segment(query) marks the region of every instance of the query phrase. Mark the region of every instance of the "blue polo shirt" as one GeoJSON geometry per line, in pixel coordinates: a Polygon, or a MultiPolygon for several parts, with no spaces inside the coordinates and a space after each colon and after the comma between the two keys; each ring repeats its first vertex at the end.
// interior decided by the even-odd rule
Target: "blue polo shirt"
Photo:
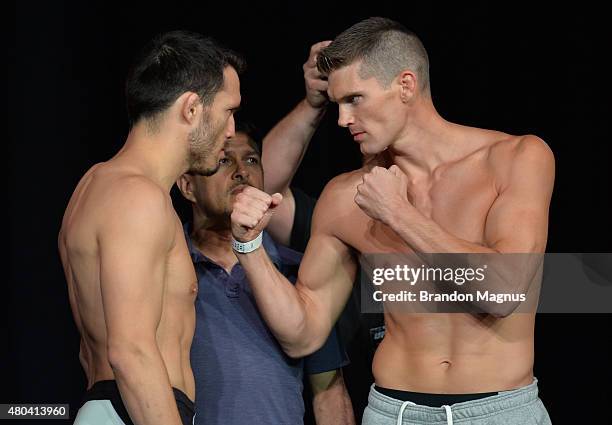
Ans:
{"type": "MultiPolygon", "coordinates": [[[[244,271],[239,262],[233,267],[230,274],[195,248],[189,236],[189,229],[186,224],[185,229],[189,250],[197,273],[199,290],[196,300],[196,328],[191,350],[191,362],[196,382],[196,425],[302,424],[304,415],[303,390],[303,373],[313,374],[341,368],[348,363],[345,351],[334,329],[323,348],[302,360],[291,359],[285,354],[265,323],[258,310],[244,271]]],[[[296,280],[301,254],[288,248],[276,244],[268,234],[264,232],[263,247],[276,267],[292,282],[296,280]]]]}

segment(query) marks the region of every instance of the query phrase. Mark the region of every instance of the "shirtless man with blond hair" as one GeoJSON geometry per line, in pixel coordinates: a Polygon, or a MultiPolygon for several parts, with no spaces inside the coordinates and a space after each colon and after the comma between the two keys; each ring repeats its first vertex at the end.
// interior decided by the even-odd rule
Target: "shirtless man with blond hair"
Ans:
{"type": "MultiPolygon", "coordinates": [[[[430,93],[428,56],[418,37],[398,23],[384,18],[368,18],[342,33],[318,56],[318,68],[328,76],[328,96],[339,105],[339,125],[348,128],[364,155],[385,155],[388,169],[368,163],[364,168],[335,177],[325,188],[315,209],[311,237],[294,287],[276,272],[264,250],[257,248],[257,238],[282,200],[281,194],[268,195],[249,186],[237,196],[232,215],[234,244],[264,318],[287,354],[298,357],[311,352],[323,343],[350,293],[359,254],[378,253],[459,253],[478,254],[543,253],[546,246],[549,205],[554,181],[554,158],[548,146],[536,136],[515,136],[496,131],[467,127],[446,121],[436,112],[430,93]]],[[[372,364],[375,381],[363,419],[364,424],[440,423],[503,424],[551,423],[546,411],[537,394],[537,382],[533,375],[534,313],[513,314],[513,309],[457,314],[411,314],[385,309],[386,333],[372,364]]]]}
{"type": "Polygon", "coordinates": [[[197,289],[195,271],[188,252],[181,223],[173,208],[169,193],[172,186],[183,173],[213,175],[218,168],[224,142],[235,135],[233,113],[240,103],[239,73],[244,66],[241,59],[212,40],[191,32],[175,31],[158,36],[147,45],[134,64],[126,84],[128,111],[132,126],[123,148],[110,160],[93,166],[80,181],[68,203],[59,237],[59,249],[67,281],[71,307],[81,338],[80,360],[87,376],[87,395],[75,421],[77,425],[117,424],[162,425],[191,424],[193,420],[194,380],[189,358],[195,323],[194,301],[197,289]]]}

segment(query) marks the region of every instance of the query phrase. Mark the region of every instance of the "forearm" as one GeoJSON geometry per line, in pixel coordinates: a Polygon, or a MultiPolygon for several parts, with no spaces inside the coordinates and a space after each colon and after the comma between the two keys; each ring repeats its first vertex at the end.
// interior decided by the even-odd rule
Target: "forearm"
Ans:
{"type": "Polygon", "coordinates": [[[259,309],[265,321],[285,352],[292,357],[301,357],[316,349],[320,345],[318,335],[327,336],[326,332],[316,332],[315,319],[309,299],[277,270],[263,249],[259,249],[247,254],[236,254],[245,271],[259,309]]]}
{"type": "Polygon", "coordinates": [[[269,193],[282,192],[290,183],[302,159],[312,137],[319,123],[326,111],[325,107],[317,108],[313,107],[304,99],[268,133],[263,140],[262,161],[265,177],[265,190],[269,193]]]}
{"type": "Polygon", "coordinates": [[[322,389],[320,385],[316,385],[311,376],[311,384],[313,387],[313,409],[316,422],[317,425],[354,425],[355,421],[352,404],[343,380],[341,370],[317,375],[326,375],[330,374],[330,380],[322,389]]]}
{"type": "Polygon", "coordinates": [[[418,253],[473,253],[490,254],[499,252],[486,246],[469,242],[453,235],[448,232],[435,222],[422,214],[412,207],[404,209],[397,209],[393,217],[389,220],[388,224],[401,238],[411,249],[418,253]]]}
{"type": "MultiPolygon", "coordinates": [[[[444,285],[437,288],[443,291],[451,290],[470,295],[465,303],[476,307],[475,311],[484,312],[500,317],[504,317],[514,312],[522,301],[509,301],[495,304],[487,299],[478,299],[476,289],[482,292],[487,291],[492,294],[527,294],[533,285],[539,285],[537,273],[541,265],[541,255],[524,253],[505,254],[496,249],[467,241],[450,234],[435,222],[415,210],[403,216],[398,215],[390,222],[390,226],[415,253],[429,266],[444,269],[450,268],[457,271],[481,269],[485,279],[469,284],[444,285]],[[420,255],[422,253],[451,255],[420,255]]],[[[524,305],[528,312],[532,307],[529,303],[524,305]]]]}
{"type": "Polygon", "coordinates": [[[165,365],[157,347],[153,346],[146,348],[126,348],[108,353],[112,368],[124,403],[133,422],[142,425],[161,425],[170,424],[181,425],[181,421],[171,387],[165,365]]]}

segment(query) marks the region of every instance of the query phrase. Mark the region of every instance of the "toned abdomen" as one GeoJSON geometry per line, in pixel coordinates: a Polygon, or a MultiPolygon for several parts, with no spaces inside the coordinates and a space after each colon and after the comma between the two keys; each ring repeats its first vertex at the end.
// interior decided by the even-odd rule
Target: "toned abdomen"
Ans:
{"type": "Polygon", "coordinates": [[[450,394],[489,392],[514,389],[531,383],[533,359],[533,315],[517,314],[501,319],[485,316],[458,314],[411,314],[407,315],[388,315],[386,321],[386,334],[377,351],[373,363],[373,372],[376,384],[382,387],[416,392],[450,394]]]}

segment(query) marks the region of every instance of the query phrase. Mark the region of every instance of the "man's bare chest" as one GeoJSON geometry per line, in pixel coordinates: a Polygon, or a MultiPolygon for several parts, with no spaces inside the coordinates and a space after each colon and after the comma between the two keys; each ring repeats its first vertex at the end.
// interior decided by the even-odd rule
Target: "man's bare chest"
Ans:
{"type": "Polygon", "coordinates": [[[184,234],[180,226],[175,237],[175,244],[168,254],[166,262],[166,266],[165,281],[167,302],[171,302],[183,306],[191,307],[197,294],[198,285],[193,263],[190,256],[184,234]]]}
{"type": "MultiPolygon", "coordinates": [[[[478,169],[468,173],[452,172],[435,181],[429,180],[413,181],[409,183],[406,196],[408,202],[418,213],[454,236],[475,243],[483,243],[487,215],[498,195],[492,174],[478,169]]],[[[346,243],[361,253],[411,252],[412,250],[397,234],[391,227],[369,217],[353,202],[346,217],[338,227],[337,236],[346,243]]],[[[406,226],[410,226],[410,221],[404,221],[406,226]]],[[[409,210],[405,216],[410,217],[409,210]]]]}

